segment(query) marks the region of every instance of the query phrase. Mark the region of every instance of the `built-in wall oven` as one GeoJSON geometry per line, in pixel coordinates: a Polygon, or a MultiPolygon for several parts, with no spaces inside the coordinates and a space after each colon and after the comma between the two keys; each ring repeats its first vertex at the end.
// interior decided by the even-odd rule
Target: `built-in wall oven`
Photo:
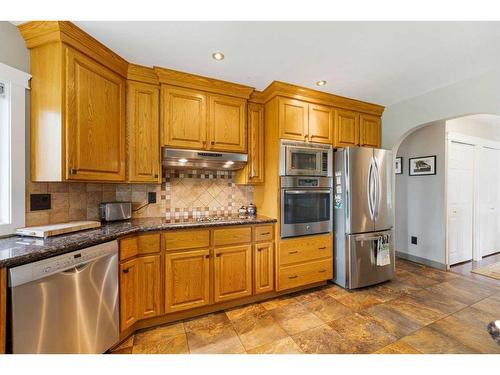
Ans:
{"type": "Polygon", "coordinates": [[[281,238],[291,237],[332,232],[332,177],[300,176],[282,176],[281,179],[281,238]]]}
{"type": "Polygon", "coordinates": [[[332,147],[328,145],[282,140],[280,155],[280,179],[281,195],[280,199],[281,205],[280,220],[281,234],[282,238],[332,232],[332,147]]]}

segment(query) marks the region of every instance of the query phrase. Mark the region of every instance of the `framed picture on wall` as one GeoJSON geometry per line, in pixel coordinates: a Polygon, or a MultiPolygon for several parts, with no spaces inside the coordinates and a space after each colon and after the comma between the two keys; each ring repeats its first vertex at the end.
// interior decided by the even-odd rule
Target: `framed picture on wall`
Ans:
{"type": "Polygon", "coordinates": [[[437,174],[436,173],[436,155],[432,156],[429,156],[413,158],[409,158],[409,176],[433,175],[437,174]]]}
{"type": "Polygon", "coordinates": [[[398,175],[403,173],[403,166],[402,157],[396,157],[395,162],[394,171],[395,169],[395,174],[398,175]]]}

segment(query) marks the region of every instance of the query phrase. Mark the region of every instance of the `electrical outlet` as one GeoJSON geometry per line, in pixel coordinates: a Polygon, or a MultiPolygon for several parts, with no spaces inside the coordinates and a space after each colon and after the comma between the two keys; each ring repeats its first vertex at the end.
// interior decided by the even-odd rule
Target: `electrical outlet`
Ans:
{"type": "Polygon", "coordinates": [[[156,203],[157,199],[156,192],[148,192],[148,203],[156,203]]]}
{"type": "Polygon", "coordinates": [[[411,236],[411,244],[416,245],[417,245],[417,237],[415,236],[411,236]]]}
{"type": "Polygon", "coordinates": [[[44,210],[51,209],[51,195],[49,194],[30,194],[30,210],[33,211],[44,210]]]}

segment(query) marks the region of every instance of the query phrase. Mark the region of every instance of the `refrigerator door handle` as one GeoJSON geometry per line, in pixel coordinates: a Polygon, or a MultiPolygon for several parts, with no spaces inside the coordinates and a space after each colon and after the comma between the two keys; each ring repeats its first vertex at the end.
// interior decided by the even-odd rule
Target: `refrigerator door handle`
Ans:
{"type": "Polygon", "coordinates": [[[368,206],[370,217],[373,221],[374,219],[374,175],[373,177],[374,171],[374,167],[373,158],[371,158],[370,163],[368,170],[367,183],[368,184],[367,188],[367,192],[368,206]]]}
{"type": "Polygon", "coordinates": [[[380,185],[381,187],[380,175],[378,165],[376,161],[376,159],[374,159],[374,179],[375,183],[374,196],[374,216],[375,220],[378,217],[380,205],[380,185]]]}

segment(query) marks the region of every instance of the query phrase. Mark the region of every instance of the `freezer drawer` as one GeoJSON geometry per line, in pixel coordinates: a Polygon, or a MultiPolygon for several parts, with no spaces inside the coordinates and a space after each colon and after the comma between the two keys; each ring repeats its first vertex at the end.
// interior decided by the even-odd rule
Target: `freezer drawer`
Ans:
{"type": "Polygon", "coordinates": [[[374,285],[392,279],[395,272],[395,260],[393,238],[392,231],[385,231],[381,232],[375,232],[363,234],[351,235],[346,236],[347,253],[349,261],[347,265],[349,269],[348,276],[348,288],[351,289],[374,285]],[[378,238],[383,235],[389,235],[390,249],[390,257],[391,261],[389,265],[381,266],[377,266],[374,251],[374,245],[378,238]]]}

